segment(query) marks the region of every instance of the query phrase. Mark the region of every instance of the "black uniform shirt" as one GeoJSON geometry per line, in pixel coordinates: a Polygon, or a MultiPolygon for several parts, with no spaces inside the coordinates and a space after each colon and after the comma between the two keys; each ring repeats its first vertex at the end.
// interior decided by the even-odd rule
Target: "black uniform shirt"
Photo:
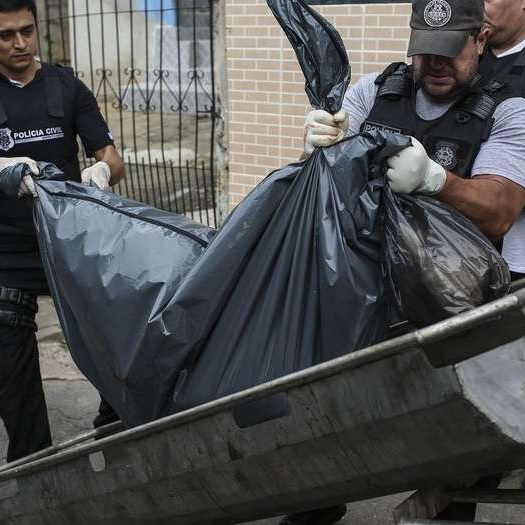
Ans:
{"type": "MultiPolygon", "coordinates": [[[[75,77],[70,69],[43,64],[33,81],[20,89],[0,74],[0,101],[8,121],[0,123],[0,157],[29,157],[35,160],[52,162],[64,171],[70,180],[81,180],[77,157],[78,152],[77,135],[81,139],[87,155],[92,156],[94,152],[114,143],[93,95],[85,85],[75,77]]],[[[44,291],[47,287],[41,263],[33,224],[30,198],[16,199],[0,194],[0,286],[4,286],[29,290],[44,291]]]]}

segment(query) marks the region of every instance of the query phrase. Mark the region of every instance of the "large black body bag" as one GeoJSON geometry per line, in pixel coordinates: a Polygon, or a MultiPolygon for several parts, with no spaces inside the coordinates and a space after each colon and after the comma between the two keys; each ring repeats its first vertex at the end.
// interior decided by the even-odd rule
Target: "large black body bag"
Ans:
{"type": "Polygon", "coordinates": [[[146,205],[125,199],[117,195],[73,182],[44,181],[36,183],[38,196],[34,205],[34,215],[41,254],[49,286],[72,357],[79,368],[109,402],[127,424],[137,424],[150,420],[166,412],[178,373],[184,362],[182,354],[171,351],[170,338],[161,323],[154,321],[168,304],[182,280],[208,245],[214,234],[212,229],[192,222],[182,216],[161,211],[146,205]]]}
{"type": "MultiPolygon", "coordinates": [[[[99,190],[67,182],[38,182],[34,213],[46,273],[72,355],[76,363],[128,425],[136,425],[290,373],[368,345],[385,336],[386,310],[380,272],[380,244],[379,203],[383,181],[381,165],[386,155],[395,153],[407,139],[365,135],[352,138],[330,149],[316,151],[306,162],[289,165],[267,176],[231,214],[215,236],[209,228],[99,190]]],[[[301,1],[269,1],[284,28],[294,33],[293,42],[307,80],[307,91],[314,105],[333,112],[339,110],[349,79],[350,70],[343,44],[334,29],[301,1]]]]}
{"type": "Polygon", "coordinates": [[[38,181],[34,212],[40,247],[50,287],[74,361],[128,425],[135,425],[244,389],[366,346],[384,337],[387,324],[385,296],[381,279],[379,202],[384,179],[379,166],[407,140],[366,135],[353,137],[332,148],[315,151],[306,162],[294,164],[272,173],[235,209],[215,236],[210,228],[97,189],[70,182],[38,181]]]}
{"type": "MultiPolygon", "coordinates": [[[[183,218],[91,188],[64,182],[38,182],[34,213],[40,246],[52,294],[75,362],[128,425],[137,425],[233,393],[367,346],[384,338],[388,323],[388,308],[382,273],[382,199],[386,158],[410,144],[408,137],[366,133],[349,138],[330,148],[316,150],[306,161],[292,164],[270,174],[240,203],[217,232],[183,218]]],[[[351,71],[343,44],[333,28],[301,0],[271,0],[267,1],[290,38],[306,78],[306,90],[313,106],[334,112],[340,109],[351,71]]]]}

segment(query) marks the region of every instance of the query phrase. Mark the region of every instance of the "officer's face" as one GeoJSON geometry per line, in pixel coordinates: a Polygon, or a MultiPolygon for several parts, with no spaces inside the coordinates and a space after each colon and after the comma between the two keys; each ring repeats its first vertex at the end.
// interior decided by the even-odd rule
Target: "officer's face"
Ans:
{"type": "Polygon", "coordinates": [[[11,73],[19,73],[27,69],[33,65],[37,47],[37,41],[36,24],[32,13],[27,9],[23,9],[19,11],[4,13],[0,12],[0,66],[8,76],[11,73]]]}
{"type": "Polygon", "coordinates": [[[525,34],[525,0],[485,0],[485,24],[489,32],[489,38],[488,43],[496,50],[504,50],[514,46],[522,40],[525,34]]]}
{"type": "Polygon", "coordinates": [[[476,73],[478,66],[479,56],[483,51],[486,38],[483,34],[475,40],[471,35],[459,56],[453,58],[436,55],[417,55],[413,57],[415,77],[425,91],[430,97],[439,101],[445,101],[453,99],[458,96],[461,91],[470,84],[476,73]]]}

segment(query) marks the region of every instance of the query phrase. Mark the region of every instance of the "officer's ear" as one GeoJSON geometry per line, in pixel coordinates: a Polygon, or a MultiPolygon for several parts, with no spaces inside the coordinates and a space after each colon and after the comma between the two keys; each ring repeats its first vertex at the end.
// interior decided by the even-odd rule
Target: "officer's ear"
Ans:
{"type": "Polygon", "coordinates": [[[486,43],[487,45],[487,40],[489,35],[489,31],[488,27],[484,26],[477,34],[474,34],[475,42],[477,49],[478,55],[482,55],[485,49],[486,43]]]}

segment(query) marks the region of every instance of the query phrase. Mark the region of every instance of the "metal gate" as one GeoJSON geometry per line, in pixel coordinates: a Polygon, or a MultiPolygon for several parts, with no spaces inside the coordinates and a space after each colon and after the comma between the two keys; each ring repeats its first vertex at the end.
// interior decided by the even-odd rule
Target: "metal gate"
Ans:
{"type": "MultiPolygon", "coordinates": [[[[72,66],[81,80],[91,89],[113,134],[117,148],[125,162],[127,177],[114,189],[125,196],[168,210],[188,215],[202,223],[217,224],[217,189],[214,158],[216,109],[215,104],[213,0],[38,0],[40,52],[45,61],[72,66]]],[[[82,156],[80,165],[87,165],[92,161],[82,156]]]]}

